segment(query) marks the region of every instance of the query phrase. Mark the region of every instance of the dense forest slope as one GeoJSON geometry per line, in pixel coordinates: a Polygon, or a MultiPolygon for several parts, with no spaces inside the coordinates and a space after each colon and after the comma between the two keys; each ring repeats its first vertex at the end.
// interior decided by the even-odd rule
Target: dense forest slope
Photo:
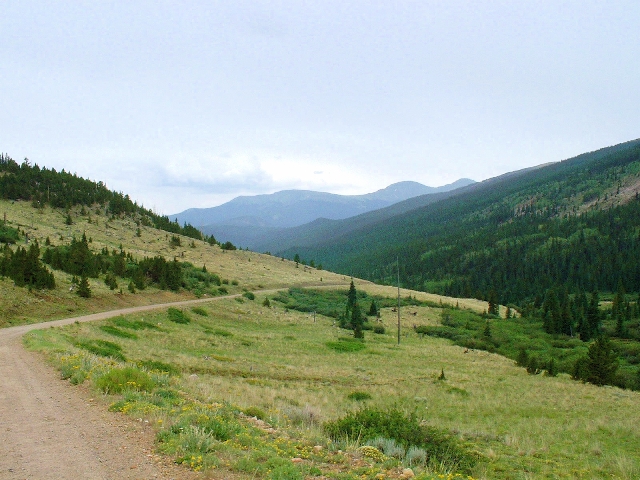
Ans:
{"type": "Polygon", "coordinates": [[[297,253],[304,259],[313,259],[334,270],[381,282],[395,282],[396,260],[399,257],[401,281],[405,287],[458,296],[473,296],[486,299],[495,291],[497,302],[522,304],[544,295],[549,288],[563,284],[570,291],[616,291],[620,283],[627,292],[638,292],[640,284],[640,141],[636,140],[582,155],[571,159],[476,184],[449,198],[364,225],[341,237],[317,242],[312,246],[301,244],[280,253],[290,257],[297,253]]]}

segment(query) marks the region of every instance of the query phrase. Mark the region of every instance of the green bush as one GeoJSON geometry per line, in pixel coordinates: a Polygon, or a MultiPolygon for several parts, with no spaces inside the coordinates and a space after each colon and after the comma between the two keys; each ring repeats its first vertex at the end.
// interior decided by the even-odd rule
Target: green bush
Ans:
{"type": "Polygon", "coordinates": [[[149,375],[145,372],[133,367],[126,367],[122,368],[113,368],[96,380],[96,386],[105,393],[114,394],[122,393],[125,390],[150,391],[155,387],[155,383],[149,375]]]}
{"type": "Polygon", "coordinates": [[[167,311],[168,316],[170,321],[180,324],[188,324],[191,320],[189,316],[181,310],[173,307],[169,307],[167,311]]]}
{"type": "Polygon", "coordinates": [[[372,397],[369,393],[360,391],[355,391],[350,393],[347,397],[348,399],[356,401],[361,401],[370,400],[372,397]]]}
{"type": "Polygon", "coordinates": [[[348,338],[339,338],[339,341],[335,341],[327,342],[326,346],[338,352],[342,352],[351,353],[360,351],[366,348],[366,345],[361,341],[356,339],[348,338]]]}
{"type": "Polygon", "coordinates": [[[193,307],[192,310],[195,314],[206,317],[208,316],[208,311],[201,307],[193,307]]]}
{"type": "Polygon", "coordinates": [[[381,437],[393,440],[405,450],[414,447],[425,449],[431,467],[444,472],[459,471],[469,474],[477,462],[477,455],[463,446],[458,439],[446,431],[423,425],[414,414],[406,415],[396,408],[385,410],[369,407],[365,407],[342,418],[324,424],[324,429],[328,436],[336,442],[345,438],[355,439],[360,438],[363,442],[381,437]]]}
{"type": "Polygon", "coordinates": [[[243,293],[243,297],[244,297],[250,300],[255,300],[255,294],[252,292],[251,292],[248,291],[243,293]]]}
{"type": "Polygon", "coordinates": [[[385,334],[386,331],[384,326],[382,325],[375,325],[373,328],[373,332],[377,334],[385,334]]]}
{"type": "Polygon", "coordinates": [[[259,408],[254,406],[244,408],[243,413],[246,415],[250,417],[255,417],[261,420],[265,420],[267,418],[265,412],[259,408]]]}
{"type": "Polygon", "coordinates": [[[176,375],[180,373],[180,370],[176,367],[172,365],[159,361],[155,360],[144,360],[137,362],[139,366],[151,371],[155,371],[169,374],[170,375],[176,375]]]}

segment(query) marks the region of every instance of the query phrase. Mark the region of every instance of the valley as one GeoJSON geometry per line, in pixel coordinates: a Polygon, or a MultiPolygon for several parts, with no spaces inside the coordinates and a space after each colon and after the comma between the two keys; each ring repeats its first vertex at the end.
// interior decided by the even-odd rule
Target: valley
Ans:
{"type": "MultiPolygon", "coordinates": [[[[4,380],[0,399],[8,441],[2,443],[2,478],[85,478],[337,479],[433,479],[636,478],[640,475],[640,430],[634,419],[640,406],[640,394],[634,390],[638,358],[635,290],[609,289],[588,297],[560,288],[541,296],[539,305],[500,301],[509,289],[486,293],[453,289],[449,283],[423,282],[433,293],[421,291],[407,266],[401,267],[402,289],[323,269],[319,264],[334,261],[319,250],[303,250],[293,259],[240,249],[147,212],[120,195],[124,202],[115,212],[109,203],[70,203],[64,208],[31,200],[21,197],[0,200],[4,244],[0,287],[0,373],[4,380]],[[618,386],[596,386],[590,376],[571,373],[580,358],[589,358],[594,343],[585,334],[611,334],[616,369],[608,381],[618,386]],[[49,274],[56,285],[35,285],[49,274]],[[357,338],[356,323],[362,322],[363,341],[357,338]],[[355,293],[351,307],[349,289],[352,279],[355,293]],[[169,273],[180,272],[176,284],[169,273]]],[[[367,214],[417,237],[400,220],[418,214],[435,219],[471,203],[481,186],[409,211],[398,205],[398,215],[367,214]]],[[[633,225],[633,208],[634,163],[624,171],[615,166],[622,196],[606,207],[626,226],[633,225]]],[[[419,257],[430,265],[454,266],[453,257],[443,257],[445,235],[419,257]]],[[[376,278],[358,263],[377,243],[363,241],[352,265],[364,277],[376,278]]],[[[520,204],[542,180],[527,183],[523,173],[509,178],[528,187],[516,196],[520,204]]],[[[349,234],[358,239],[358,228],[371,228],[375,221],[355,219],[349,234]]],[[[357,247],[336,241],[332,255],[353,254],[357,247]]],[[[504,210],[485,199],[488,218],[504,210]]],[[[516,219],[498,225],[503,233],[517,223],[516,219]]],[[[422,246],[398,247],[413,256],[422,246]]],[[[386,280],[392,279],[393,263],[386,263],[386,280]]],[[[482,215],[469,210],[482,229],[482,215]]],[[[455,222],[442,227],[458,232],[455,222]]],[[[595,211],[584,222],[600,218],[595,211]]]]}

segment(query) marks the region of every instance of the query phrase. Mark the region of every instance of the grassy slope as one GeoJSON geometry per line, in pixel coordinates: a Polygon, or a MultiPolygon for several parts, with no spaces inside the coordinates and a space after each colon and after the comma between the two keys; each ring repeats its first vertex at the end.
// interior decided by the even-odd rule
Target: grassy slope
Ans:
{"type": "MultiPolygon", "coordinates": [[[[137,258],[148,256],[163,255],[170,260],[176,255],[180,261],[188,261],[198,267],[206,264],[208,271],[217,273],[222,279],[238,280],[239,286],[226,285],[230,293],[247,289],[274,288],[299,284],[325,283],[345,283],[345,277],[324,271],[296,268],[292,262],[269,256],[243,251],[224,251],[200,241],[195,241],[195,248],[190,247],[192,239],[182,237],[182,247],[172,249],[169,244],[171,234],[149,227],[141,226],[141,237],[136,236],[137,225],[129,219],[117,219],[110,221],[108,216],[91,211],[89,216],[73,215],[75,224],[69,226],[65,224],[66,213],[46,207],[41,212],[33,208],[26,202],[0,201],[0,217],[6,213],[7,224],[29,234],[30,239],[37,239],[42,249],[48,236],[53,245],[68,244],[73,236],[80,238],[84,231],[93,241],[90,246],[95,252],[106,246],[111,250],[116,249],[122,244],[125,250],[137,258]]],[[[102,279],[89,279],[93,297],[89,300],[82,299],[70,291],[71,276],[62,272],[55,272],[57,287],[54,291],[29,292],[25,289],[14,287],[12,281],[5,279],[0,281],[0,327],[25,323],[30,323],[137,305],[159,303],[196,297],[187,292],[176,293],[150,288],[133,295],[127,292],[125,280],[118,280],[125,293],[120,295],[109,290],[102,279]]]]}
{"type": "MultiPolygon", "coordinates": [[[[370,478],[382,471],[390,478],[399,477],[397,465],[374,464],[351,453],[350,444],[341,445],[350,455],[339,454],[323,437],[317,421],[335,418],[358,406],[346,396],[353,391],[368,392],[374,405],[395,405],[416,412],[430,424],[460,432],[485,458],[473,476],[479,478],[639,478],[640,426],[633,420],[640,409],[640,393],[599,387],[577,383],[562,375],[557,378],[528,375],[506,358],[484,352],[466,352],[444,340],[414,336],[411,325],[439,323],[440,309],[427,307],[404,308],[402,345],[398,348],[394,335],[396,313],[384,309],[382,319],[389,333],[380,336],[367,332],[367,349],[356,353],[336,353],[325,344],[345,335],[326,318],[287,312],[276,305],[271,309],[262,308],[262,294],[253,301],[220,300],[204,307],[207,317],[189,311],[192,321],[188,326],[168,322],[166,311],[133,316],[161,324],[162,330],[134,331],[138,339],[114,337],[99,328],[113,321],[42,330],[28,335],[31,346],[50,352],[59,364],[84,353],[69,343],[69,338],[100,339],[118,343],[129,361],[154,360],[174,365],[182,373],[168,382],[180,394],[180,398],[263,409],[278,432],[274,436],[302,445],[324,444],[326,453],[304,460],[332,478],[354,478],[354,470],[370,478]],[[447,380],[435,380],[443,368],[447,380]]],[[[0,202],[0,214],[6,211],[8,221],[38,238],[42,245],[48,235],[54,244],[86,231],[94,249],[123,247],[137,256],[164,254],[170,258],[184,251],[184,259],[239,283],[237,290],[319,283],[344,283],[344,276],[297,267],[291,262],[249,252],[226,252],[196,241],[196,248],[189,248],[190,240],[183,239],[183,248],[172,250],[164,233],[142,226],[142,238],[135,237],[136,224],[124,219],[108,222],[106,217],[92,213],[92,224],[82,217],[71,227],[64,225],[64,214],[47,209],[41,214],[26,204],[0,202]]],[[[91,281],[95,297],[87,301],[68,292],[69,275],[55,274],[60,288],[45,294],[15,288],[9,280],[0,281],[0,318],[14,322],[28,322],[132,305],[189,297],[150,289],[142,293],[118,295],[108,290],[101,280],[91,281]]],[[[228,446],[215,452],[221,462],[210,475],[214,478],[258,478],[242,469],[245,452],[228,446]]],[[[146,408],[135,410],[135,395],[129,395],[134,415],[145,417],[162,427],[178,420],[169,410],[146,408]]],[[[395,289],[356,281],[357,288],[394,297],[395,289]]],[[[487,308],[484,302],[460,300],[460,306],[481,311],[487,308]]],[[[420,299],[439,301],[440,297],[414,292],[420,299]]],[[[260,446],[272,441],[262,436],[260,446]]],[[[90,355],[88,365],[98,360],[90,355]]]]}
{"type": "MultiPolygon", "coordinates": [[[[457,431],[485,458],[473,474],[474,478],[637,478],[640,473],[640,425],[633,421],[640,406],[640,394],[611,388],[600,388],[575,382],[563,375],[556,378],[532,376],[503,357],[479,351],[467,352],[440,339],[420,338],[412,332],[411,324],[438,324],[440,308],[410,307],[404,312],[401,347],[396,346],[395,329],[396,313],[386,308],[381,317],[388,331],[384,336],[367,332],[366,349],[356,353],[336,353],[326,344],[346,335],[334,325],[332,319],[293,312],[274,304],[270,310],[262,306],[262,294],[253,301],[224,300],[204,306],[207,317],[187,311],[193,321],[188,325],[171,324],[164,312],[136,316],[160,326],[162,331],[137,331],[138,339],[116,338],[98,328],[115,322],[75,325],[62,330],[48,329],[30,335],[32,344],[69,349],[62,332],[76,338],[102,339],[118,343],[129,361],[158,360],[172,364],[183,373],[173,384],[183,396],[207,402],[231,403],[241,408],[257,407],[266,413],[266,420],[295,443],[303,446],[324,445],[327,453],[305,461],[327,475],[354,470],[361,466],[356,457],[337,456],[337,447],[351,452],[354,442],[331,447],[321,433],[319,422],[337,417],[359,406],[346,397],[354,391],[368,392],[372,398],[369,403],[381,406],[396,406],[415,412],[431,425],[457,431]],[[443,369],[447,380],[436,380],[443,369]]],[[[243,478],[252,478],[250,472],[242,476],[244,452],[220,447],[214,452],[220,463],[215,473],[224,479],[230,469],[243,478]]],[[[168,425],[179,422],[177,417],[165,410],[153,410],[146,415],[153,424],[168,425]]],[[[369,467],[364,477],[329,477],[334,478],[372,478],[380,472],[397,479],[398,469],[378,464],[369,467]]],[[[140,417],[133,401],[130,408],[140,417]]],[[[386,294],[392,296],[395,290],[387,289],[386,294]]]]}

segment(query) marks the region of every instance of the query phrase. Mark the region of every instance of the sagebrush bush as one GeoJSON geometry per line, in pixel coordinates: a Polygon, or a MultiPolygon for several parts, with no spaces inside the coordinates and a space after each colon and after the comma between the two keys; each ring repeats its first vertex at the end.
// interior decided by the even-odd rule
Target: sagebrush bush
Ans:
{"type": "MultiPolygon", "coordinates": [[[[363,441],[372,440],[378,438],[391,439],[404,452],[412,447],[423,448],[428,457],[431,467],[443,471],[462,471],[468,474],[477,462],[477,456],[462,445],[457,438],[445,431],[432,427],[422,425],[415,414],[406,415],[397,408],[383,410],[371,407],[366,407],[350,413],[344,417],[324,424],[324,429],[330,438],[336,441],[346,438],[359,438],[363,441]]],[[[393,454],[400,455],[399,449],[395,449],[393,454]]],[[[391,448],[388,444],[383,447],[391,448]]],[[[386,456],[390,454],[385,451],[386,456]]]]}

